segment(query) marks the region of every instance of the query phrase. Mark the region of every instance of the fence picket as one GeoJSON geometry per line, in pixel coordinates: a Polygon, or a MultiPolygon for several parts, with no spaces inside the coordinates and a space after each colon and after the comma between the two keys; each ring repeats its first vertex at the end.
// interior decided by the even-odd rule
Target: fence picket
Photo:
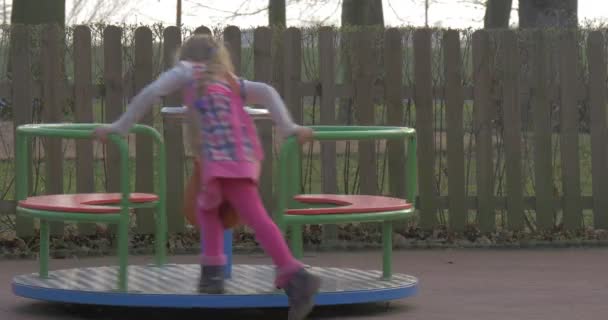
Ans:
{"type": "Polygon", "coordinates": [[[416,108],[416,116],[419,181],[420,221],[421,227],[427,229],[431,228],[437,224],[436,206],[434,202],[435,194],[435,176],[434,169],[435,159],[434,142],[433,119],[432,79],[431,60],[431,31],[428,29],[419,29],[414,32],[414,77],[416,85],[414,97],[416,108]]]}
{"type": "MultiPolygon", "coordinates": [[[[186,159],[184,147],[183,124],[182,119],[167,118],[163,120],[163,132],[167,156],[167,168],[171,168],[171,173],[167,175],[167,197],[166,208],[168,227],[169,232],[183,232],[185,228],[185,221],[183,213],[184,173],[184,167],[186,159]]],[[[165,29],[163,33],[163,65],[165,70],[170,69],[174,64],[174,56],[181,43],[181,33],[178,27],[172,26],[165,29]]],[[[181,106],[182,102],[182,96],[180,92],[176,92],[164,98],[164,106],[181,106]]]]}
{"type": "MultiPolygon", "coordinates": [[[[21,25],[13,25],[11,32],[11,50],[10,55],[13,78],[12,102],[14,113],[14,122],[13,135],[18,125],[33,123],[32,96],[32,86],[33,82],[31,69],[30,52],[30,32],[27,26],[21,25]]],[[[33,219],[18,215],[16,218],[16,232],[18,237],[27,237],[34,235],[34,228],[33,219]]],[[[29,168],[27,180],[28,189],[16,195],[17,200],[21,200],[31,193],[32,187],[33,174],[31,169],[32,160],[27,158],[29,168]]],[[[21,185],[22,181],[15,179],[15,190],[21,190],[24,186],[21,185]]]]}
{"type": "Polygon", "coordinates": [[[559,42],[560,62],[561,104],[560,107],[560,140],[562,179],[564,196],[563,221],[564,226],[571,230],[582,227],[582,211],[580,201],[581,194],[580,181],[579,150],[579,125],[578,110],[576,92],[576,87],[578,83],[577,71],[578,47],[576,36],[573,31],[565,31],[561,34],[559,42]]]}
{"type": "Polygon", "coordinates": [[[593,31],[588,35],[587,52],[589,64],[590,123],[592,151],[592,188],[594,195],[594,207],[593,211],[594,221],[594,228],[599,229],[608,229],[608,197],[598,195],[603,190],[608,190],[608,163],[606,143],[608,136],[608,129],[606,123],[606,85],[605,80],[607,76],[607,66],[605,48],[605,41],[602,32],[598,31],[593,31]]]}
{"type": "MultiPolygon", "coordinates": [[[[373,81],[374,64],[376,60],[372,54],[372,32],[368,30],[356,31],[354,37],[354,59],[358,67],[354,74],[353,82],[355,89],[354,101],[355,113],[355,117],[358,125],[375,125],[375,107],[371,92],[373,81]]],[[[379,189],[377,183],[377,158],[375,145],[376,141],[359,141],[358,146],[359,185],[361,194],[373,195],[378,193],[379,189]]]]}
{"type": "Polygon", "coordinates": [[[285,82],[283,86],[284,90],[283,95],[286,103],[291,113],[293,118],[296,123],[303,124],[304,119],[302,97],[298,89],[299,83],[302,82],[302,36],[299,29],[292,27],[286,30],[284,34],[284,45],[285,50],[284,57],[285,58],[284,69],[285,74],[284,79],[285,82]]]}
{"type": "Polygon", "coordinates": [[[522,174],[522,147],[521,143],[522,121],[519,97],[519,73],[520,67],[517,37],[514,31],[509,30],[502,33],[502,45],[505,59],[504,63],[503,96],[503,101],[502,105],[503,109],[505,126],[504,131],[505,154],[507,203],[508,213],[508,225],[511,230],[522,230],[524,226],[523,183],[522,174]]]}
{"type": "MultiPolygon", "coordinates": [[[[335,33],[331,27],[324,27],[319,30],[319,68],[321,91],[321,99],[320,120],[322,125],[336,125],[336,100],[334,92],[335,84],[335,52],[336,48],[334,43],[335,33]]],[[[332,141],[321,142],[321,160],[322,166],[321,170],[322,182],[322,192],[326,194],[334,194],[338,192],[337,179],[337,174],[336,143],[332,141]]],[[[338,231],[336,225],[323,225],[323,241],[334,241],[338,239],[338,231]]]]}
{"type": "Polygon", "coordinates": [[[449,223],[451,230],[463,232],[468,222],[468,208],[466,207],[465,180],[464,145],[463,116],[463,105],[462,68],[459,32],[455,30],[450,30],[445,32],[443,40],[444,50],[444,65],[446,84],[446,111],[447,145],[448,190],[449,204],[449,223]]]}
{"type": "Polygon", "coordinates": [[[477,219],[481,232],[488,232],[494,230],[496,226],[494,199],[493,159],[492,140],[492,117],[490,93],[491,89],[490,84],[490,51],[489,36],[487,31],[480,30],[475,32],[473,36],[473,59],[474,81],[474,121],[476,153],[477,185],[477,194],[478,202],[477,219]]]}
{"type": "Polygon", "coordinates": [[[212,35],[212,30],[205,26],[200,26],[196,28],[194,32],[196,34],[201,34],[212,35]]]}
{"type": "MultiPolygon", "coordinates": [[[[400,30],[396,28],[391,28],[385,31],[384,38],[384,54],[386,82],[385,91],[387,110],[387,125],[394,126],[403,126],[404,112],[402,88],[403,86],[403,54],[402,35],[400,30]]],[[[392,196],[404,198],[406,195],[405,152],[405,146],[403,141],[391,140],[387,142],[388,166],[389,191],[392,196]]],[[[415,201],[415,199],[406,199],[409,201],[415,201]]]]}
{"type": "MultiPolygon", "coordinates": [[[[260,181],[260,185],[263,201],[267,209],[274,208],[273,193],[273,144],[273,133],[272,122],[269,120],[260,120],[257,124],[259,133],[263,146],[265,157],[262,167],[262,173],[260,181]]],[[[272,36],[272,30],[266,27],[258,27],[254,32],[254,78],[258,81],[269,83],[272,81],[272,58],[271,54],[272,36]]]]}
{"type": "Polygon", "coordinates": [[[239,75],[241,74],[241,52],[242,48],[241,41],[241,32],[239,28],[235,26],[228,26],[224,31],[224,40],[228,49],[230,53],[233,66],[236,74],[239,75]]]}
{"type": "MultiPolygon", "coordinates": [[[[134,71],[135,93],[139,92],[143,88],[152,81],[152,72],[153,67],[152,58],[152,31],[146,27],[138,27],[135,32],[135,60],[134,71]]],[[[153,140],[147,136],[137,136],[136,141],[136,176],[135,187],[138,192],[154,192],[154,182],[153,153],[153,140]]],[[[151,209],[136,209],[137,221],[137,232],[151,235],[154,231],[154,219],[151,219],[151,209]]],[[[153,114],[149,112],[140,119],[139,124],[153,125],[153,114]]]]}
{"type": "MultiPolygon", "coordinates": [[[[121,41],[122,35],[122,29],[115,26],[108,26],[104,31],[104,61],[113,63],[104,63],[105,104],[105,122],[112,122],[119,118],[123,111],[123,82],[122,78],[123,66],[122,45],[121,41]]],[[[106,144],[105,166],[106,178],[106,190],[109,192],[120,192],[120,177],[121,173],[119,169],[114,167],[113,164],[119,163],[119,156],[118,149],[113,144],[106,144]]],[[[116,232],[116,225],[109,225],[109,230],[114,233],[116,232]]]]}
{"type": "MultiPolygon", "coordinates": [[[[41,41],[42,61],[43,95],[43,107],[42,118],[45,123],[57,123],[63,121],[63,109],[66,104],[66,99],[63,57],[64,50],[63,31],[56,25],[46,25],[41,41]]],[[[47,138],[43,140],[45,164],[45,194],[63,194],[63,154],[62,139],[47,138]]],[[[64,223],[60,222],[51,222],[50,227],[51,235],[63,235],[64,223]]]]}
{"type": "Polygon", "coordinates": [[[532,108],[534,128],[534,166],[536,205],[536,225],[539,230],[550,230],[554,225],[554,210],[555,212],[553,189],[552,140],[551,115],[551,106],[549,98],[548,85],[549,78],[548,73],[549,71],[547,59],[549,55],[548,46],[548,35],[540,30],[535,32],[534,37],[535,46],[533,59],[535,91],[532,108]]]}
{"type": "MultiPolygon", "coordinates": [[[[74,88],[73,92],[75,101],[74,100],[75,118],[76,122],[89,123],[94,122],[93,115],[92,65],[92,55],[91,32],[88,26],[77,26],[74,31],[74,88]]],[[[95,191],[94,176],[94,167],[93,144],[92,140],[83,140],[76,141],[76,191],[79,193],[90,193],[95,191]]],[[[96,231],[95,225],[90,223],[83,223],[78,226],[80,234],[94,234],[96,231]]]]}

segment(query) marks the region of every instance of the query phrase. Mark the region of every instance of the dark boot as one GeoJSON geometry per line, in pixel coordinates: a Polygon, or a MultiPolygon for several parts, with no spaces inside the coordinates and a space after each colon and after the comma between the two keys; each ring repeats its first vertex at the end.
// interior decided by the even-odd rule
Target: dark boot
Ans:
{"type": "Polygon", "coordinates": [[[224,266],[201,266],[201,275],[198,289],[199,293],[212,294],[220,294],[224,293],[224,266]]]}
{"type": "Polygon", "coordinates": [[[320,287],[321,282],[319,278],[302,268],[291,277],[285,289],[289,302],[289,309],[288,320],[304,320],[312,310],[314,306],[314,298],[320,287]]]}

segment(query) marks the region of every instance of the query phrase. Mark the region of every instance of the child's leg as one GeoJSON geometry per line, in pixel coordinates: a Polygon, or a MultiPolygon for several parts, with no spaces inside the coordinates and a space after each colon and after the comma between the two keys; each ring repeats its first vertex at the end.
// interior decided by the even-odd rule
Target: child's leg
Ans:
{"type": "Polygon", "coordinates": [[[223,246],[224,229],[219,216],[218,209],[217,208],[209,210],[200,210],[198,215],[201,234],[201,248],[203,252],[201,259],[201,265],[207,265],[222,266],[226,264],[226,259],[223,246]]]}
{"type": "Polygon", "coordinates": [[[201,274],[198,289],[200,293],[216,294],[220,294],[224,292],[224,266],[226,262],[226,258],[223,251],[223,227],[219,218],[218,209],[210,210],[199,210],[198,216],[201,234],[201,246],[203,253],[201,257],[201,274]]]}
{"type": "Polygon", "coordinates": [[[276,285],[284,289],[288,297],[290,307],[287,320],[302,320],[307,316],[314,306],[314,297],[320,286],[320,279],[306,271],[301,263],[292,256],[281,233],[264,208],[258,193],[257,185],[250,180],[242,179],[221,179],[220,184],[224,196],[237,211],[242,219],[255,231],[256,239],[261,245],[266,253],[270,255],[279,270],[279,274],[276,280],[276,285]]]}
{"type": "Polygon", "coordinates": [[[274,263],[279,270],[279,276],[277,279],[277,286],[284,287],[288,278],[304,266],[293,257],[279,229],[269,216],[262,203],[259,195],[257,185],[248,179],[221,179],[220,183],[222,190],[224,196],[236,210],[245,223],[254,230],[256,238],[266,253],[272,258],[274,263]]]}

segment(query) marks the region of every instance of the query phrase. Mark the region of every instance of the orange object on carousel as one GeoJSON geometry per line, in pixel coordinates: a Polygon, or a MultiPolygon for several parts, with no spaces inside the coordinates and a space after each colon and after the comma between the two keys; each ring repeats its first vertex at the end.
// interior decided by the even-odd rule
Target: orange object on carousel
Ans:
{"type": "MultiPolygon", "coordinates": [[[[201,182],[200,178],[201,170],[201,166],[199,161],[195,159],[193,166],[193,172],[188,182],[184,195],[184,213],[188,222],[193,225],[198,226],[197,213],[197,202],[199,192],[201,192],[201,182]]],[[[222,223],[225,229],[229,229],[235,227],[239,222],[238,213],[231,207],[229,203],[225,202],[219,206],[219,212],[222,223]]]]}

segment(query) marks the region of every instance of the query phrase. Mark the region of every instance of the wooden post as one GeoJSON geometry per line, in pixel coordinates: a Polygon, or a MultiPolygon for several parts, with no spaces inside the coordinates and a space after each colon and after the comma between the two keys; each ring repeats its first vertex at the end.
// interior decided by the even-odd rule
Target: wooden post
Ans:
{"type": "Polygon", "coordinates": [[[464,231],[468,221],[468,209],[466,204],[465,181],[464,144],[463,115],[463,107],[464,101],[462,83],[462,68],[459,32],[455,30],[450,30],[445,32],[443,40],[444,52],[444,65],[446,84],[446,112],[447,146],[448,189],[449,209],[449,225],[452,230],[460,232],[464,231]]]}
{"type": "MultiPolygon", "coordinates": [[[[63,109],[66,104],[66,100],[63,55],[64,51],[63,32],[57,25],[47,25],[42,38],[41,48],[42,54],[43,102],[42,100],[43,109],[42,118],[45,123],[60,123],[63,119],[63,109]]],[[[63,194],[63,156],[62,139],[48,138],[44,140],[44,149],[46,186],[45,191],[46,194],[63,194]]],[[[64,225],[62,222],[52,222],[50,225],[51,234],[56,235],[63,235],[64,225]]]]}
{"type": "Polygon", "coordinates": [[[559,41],[560,63],[560,82],[561,94],[560,117],[560,140],[562,179],[564,195],[563,216],[563,223],[565,228],[571,230],[579,229],[582,225],[581,191],[580,184],[579,147],[579,123],[577,103],[576,90],[578,84],[577,77],[577,73],[578,45],[574,31],[567,30],[562,33],[559,41]]]}
{"type": "Polygon", "coordinates": [[[520,68],[519,53],[517,42],[517,36],[514,31],[509,30],[502,33],[502,47],[504,51],[503,105],[504,119],[504,124],[505,161],[506,169],[508,225],[510,229],[515,231],[524,229],[524,217],[522,163],[522,150],[521,139],[522,125],[521,120],[522,118],[519,97],[519,72],[520,68]]]}
{"type": "Polygon", "coordinates": [[[428,29],[417,29],[414,34],[414,66],[415,88],[414,100],[416,107],[416,119],[418,158],[420,206],[420,224],[422,228],[429,229],[437,225],[437,220],[435,200],[435,175],[434,171],[435,167],[434,137],[433,122],[434,122],[433,111],[434,106],[432,89],[431,48],[431,31],[428,29]]]}
{"type": "MultiPolygon", "coordinates": [[[[14,116],[14,134],[16,129],[19,125],[32,123],[32,86],[33,82],[32,77],[30,55],[30,33],[28,27],[18,24],[11,27],[11,48],[10,57],[12,74],[12,101],[14,116]]],[[[18,215],[16,218],[16,232],[18,237],[28,237],[34,235],[34,227],[32,219],[18,215]]],[[[28,175],[27,179],[29,188],[28,193],[32,191],[32,165],[31,157],[28,161],[28,175]]],[[[16,179],[16,184],[21,183],[16,179]]]]}
{"type": "MultiPolygon", "coordinates": [[[[168,230],[172,233],[184,232],[185,222],[183,211],[184,183],[184,166],[186,160],[183,139],[183,124],[182,119],[168,118],[163,121],[164,137],[167,154],[167,166],[171,171],[167,176],[167,211],[168,230]]],[[[175,53],[181,43],[181,33],[179,27],[168,27],[163,31],[164,45],[163,49],[164,65],[164,69],[167,70],[173,67],[175,60],[175,53]]],[[[164,106],[182,106],[182,96],[180,91],[165,97],[164,102],[164,106]]]]}
{"type": "Polygon", "coordinates": [[[599,229],[608,229],[608,197],[602,195],[603,190],[608,190],[608,162],[606,142],[608,139],[608,130],[606,122],[606,104],[607,102],[606,91],[607,66],[605,48],[605,40],[601,31],[593,31],[588,35],[587,54],[589,65],[589,75],[590,115],[592,158],[592,177],[594,228],[599,229]]]}
{"type": "Polygon", "coordinates": [[[493,162],[492,139],[493,135],[492,128],[492,115],[490,93],[491,89],[490,84],[490,59],[489,36],[487,31],[479,30],[474,33],[473,38],[473,60],[474,82],[474,122],[476,154],[477,184],[477,219],[481,232],[490,232],[496,228],[494,197],[493,162]]]}
{"type": "MultiPolygon", "coordinates": [[[[153,66],[152,59],[152,33],[150,29],[146,27],[138,27],[135,32],[135,64],[134,71],[135,89],[136,93],[142,89],[152,81],[152,70],[153,66]]],[[[135,187],[138,192],[145,192],[154,193],[154,188],[153,141],[150,137],[144,136],[138,136],[136,139],[136,180],[135,187]]],[[[150,234],[154,233],[155,225],[152,215],[151,209],[137,209],[137,231],[144,234],[150,234]]],[[[153,113],[148,113],[142,117],[139,123],[149,125],[153,125],[153,113]]]]}
{"type": "MultiPolygon", "coordinates": [[[[77,26],[74,31],[74,94],[74,100],[75,117],[77,122],[86,123],[90,123],[94,122],[93,115],[93,107],[92,103],[93,99],[92,82],[92,59],[91,32],[88,26],[77,26]]],[[[90,193],[95,191],[94,176],[94,168],[95,160],[93,154],[93,145],[92,140],[87,140],[79,139],[76,143],[76,190],[80,193],[90,193]]],[[[95,225],[90,223],[83,223],[78,226],[80,234],[94,234],[96,231],[95,225]]]]}

